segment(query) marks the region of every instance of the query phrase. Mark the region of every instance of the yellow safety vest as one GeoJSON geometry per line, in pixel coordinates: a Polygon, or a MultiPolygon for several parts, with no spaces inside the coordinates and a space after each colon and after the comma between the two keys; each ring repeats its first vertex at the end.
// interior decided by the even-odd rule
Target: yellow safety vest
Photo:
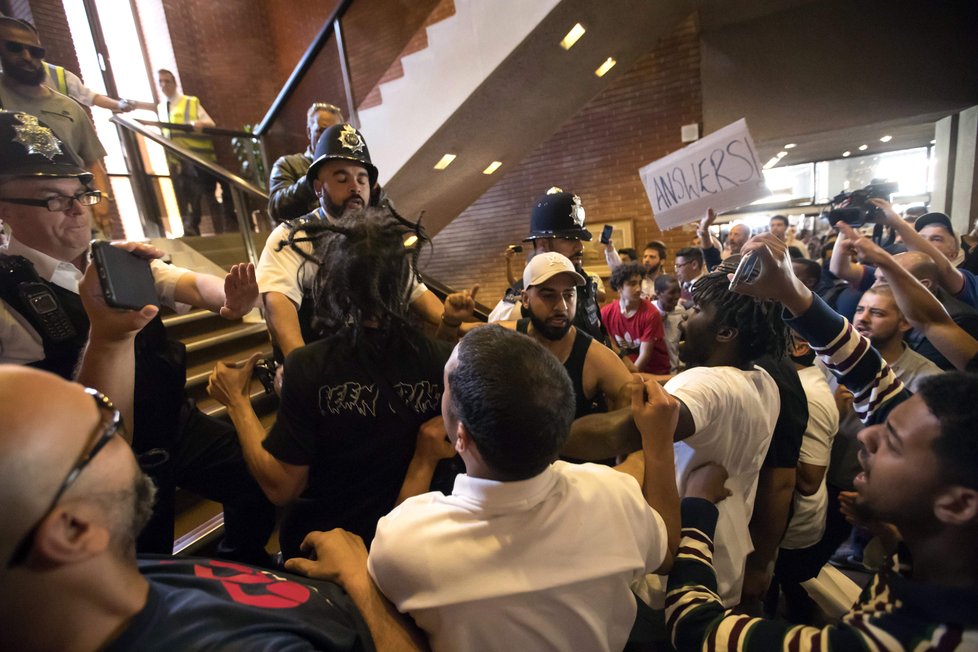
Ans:
{"type": "Polygon", "coordinates": [[[47,62],[45,60],[44,64],[46,68],[48,76],[55,85],[55,90],[64,95],[69,95],[68,90],[66,77],[64,68],[47,62]]]}
{"type": "MultiPolygon", "coordinates": [[[[169,103],[169,115],[164,114],[168,100],[164,99],[159,108],[159,116],[161,121],[177,124],[191,124],[197,120],[200,103],[198,98],[193,96],[184,96],[181,101],[174,103],[169,103]]],[[[213,161],[217,160],[216,153],[213,142],[210,138],[186,132],[178,131],[171,135],[170,130],[163,128],[163,135],[168,138],[174,143],[190,150],[202,158],[213,161]]]]}

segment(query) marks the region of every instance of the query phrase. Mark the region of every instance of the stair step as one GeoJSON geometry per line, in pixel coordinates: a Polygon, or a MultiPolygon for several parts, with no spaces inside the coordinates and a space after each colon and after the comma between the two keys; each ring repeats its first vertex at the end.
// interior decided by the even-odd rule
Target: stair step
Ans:
{"type": "Polygon", "coordinates": [[[233,323],[226,327],[189,340],[185,343],[188,354],[258,334],[268,332],[264,323],[242,323],[233,323]]]}
{"type": "Polygon", "coordinates": [[[213,312],[203,309],[197,309],[181,314],[176,313],[161,317],[165,327],[170,328],[179,326],[201,320],[211,318],[215,316],[213,312]]]}
{"type": "Polygon", "coordinates": [[[206,383],[217,361],[231,361],[238,363],[248,360],[253,353],[259,353],[269,358],[273,352],[270,342],[265,338],[259,343],[244,349],[235,347],[232,355],[224,355],[215,357],[209,356],[204,360],[187,368],[187,376],[186,387],[190,388],[206,383]]]}

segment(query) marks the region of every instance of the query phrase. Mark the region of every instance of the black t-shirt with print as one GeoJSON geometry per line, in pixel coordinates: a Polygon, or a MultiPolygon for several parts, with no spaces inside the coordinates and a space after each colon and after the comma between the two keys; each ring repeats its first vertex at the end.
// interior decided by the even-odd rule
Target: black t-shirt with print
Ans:
{"type": "Polygon", "coordinates": [[[374,650],[369,631],[356,608],[342,589],[334,584],[217,560],[147,556],[139,559],[140,572],[151,582],[146,605],[130,621],[118,637],[107,646],[108,651],[170,652],[177,650],[253,650],[367,652],[374,650]]]}
{"type": "Polygon", "coordinates": [[[369,546],[378,519],[392,509],[415,448],[418,429],[423,422],[440,413],[444,366],[452,350],[451,344],[433,341],[414,333],[398,344],[382,343],[377,332],[366,331],[360,344],[354,348],[344,332],[294,351],[286,360],[280,408],[277,420],[264,443],[265,449],[284,463],[309,467],[308,485],[299,500],[288,508],[279,534],[285,558],[299,555],[298,547],[307,532],[341,527],[362,536],[369,546]],[[393,401],[393,392],[401,398],[393,401]]]}

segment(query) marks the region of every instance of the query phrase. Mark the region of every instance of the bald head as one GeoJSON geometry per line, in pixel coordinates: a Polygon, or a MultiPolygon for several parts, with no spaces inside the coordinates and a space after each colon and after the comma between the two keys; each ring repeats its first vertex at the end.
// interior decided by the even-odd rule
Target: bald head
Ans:
{"type": "Polygon", "coordinates": [[[938,283],[939,275],[938,268],[936,264],[929,256],[923,253],[915,251],[910,251],[898,254],[894,258],[902,267],[919,280],[924,281],[930,281],[931,287],[935,287],[938,283]]]}
{"type": "MultiPolygon", "coordinates": [[[[45,517],[46,513],[75,464],[94,449],[102,434],[115,432],[111,412],[105,409],[81,386],[45,372],[18,366],[0,365],[0,508],[5,516],[5,526],[0,531],[0,560],[6,560],[35,525],[56,523],[60,517],[45,517]]],[[[105,542],[112,544],[109,548],[90,546],[87,551],[95,555],[100,550],[109,550],[121,558],[129,558],[134,552],[135,537],[145,524],[151,512],[155,491],[152,482],[139,469],[130,447],[122,437],[110,437],[91,458],[77,478],[58,499],[56,507],[47,515],[69,513],[74,522],[84,523],[108,533],[105,542]]],[[[58,528],[39,527],[34,544],[50,530],[58,537],[58,528]]]]}
{"type": "Polygon", "coordinates": [[[740,253],[741,248],[751,236],[751,230],[744,224],[739,223],[731,226],[728,235],[727,244],[731,252],[735,254],[740,253]]]}

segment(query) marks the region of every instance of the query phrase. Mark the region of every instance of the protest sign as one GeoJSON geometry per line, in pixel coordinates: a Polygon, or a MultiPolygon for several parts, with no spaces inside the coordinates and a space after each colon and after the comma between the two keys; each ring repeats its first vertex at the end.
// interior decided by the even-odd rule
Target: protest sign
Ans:
{"type": "Polygon", "coordinates": [[[660,229],[664,230],[703,218],[710,207],[718,212],[743,206],[769,194],[745,119],[741,119],[680,150],[641,168],[639,172],[651,204],[654,218],[660,229]]]}

